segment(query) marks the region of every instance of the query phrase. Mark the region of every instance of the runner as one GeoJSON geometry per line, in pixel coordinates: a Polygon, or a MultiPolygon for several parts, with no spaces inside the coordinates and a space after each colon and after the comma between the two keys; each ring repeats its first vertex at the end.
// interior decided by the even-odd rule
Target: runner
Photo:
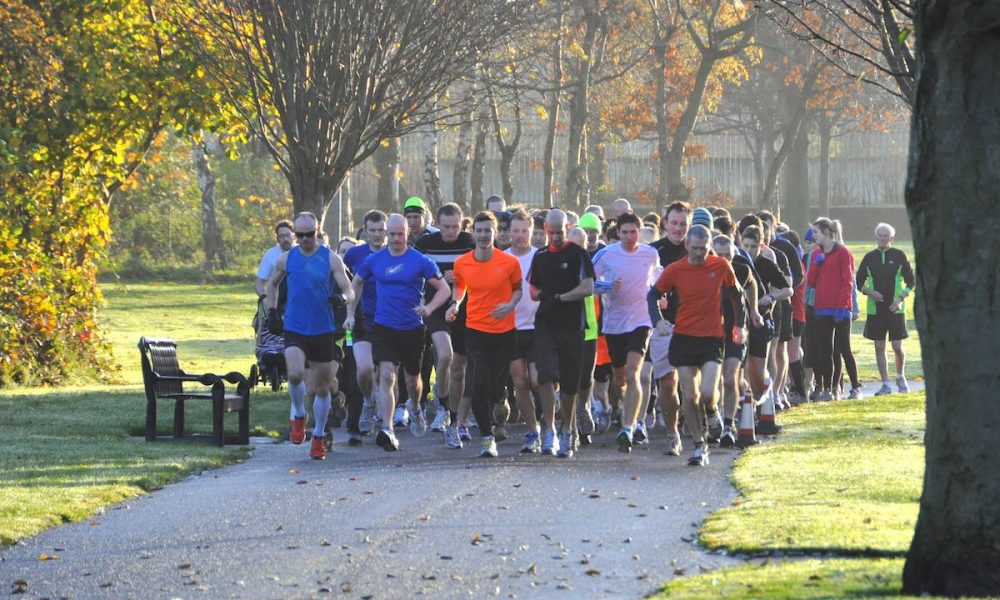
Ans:
{"type": "Polygon", "coordinates": [[[624,400],[622,427],[617,439],[620,451],[631,452],[634,430],[646,438],[644,423],[639,419],[642,406],[639,372],[646,350],[652,325],[647,304],[647,296],[651,285],[655,280],[654,271],[658,266],[658,252],[650,246],[638,243],[641,220],[634,213],[624,213],[618,217],[620,242],[610,245],[596,255],[593,262],[595,275],[611,285],[611,289],[602,293],[603,307],[603,332],[606,337],[617,384],[624,400]]]}
{"type": "MultiPolygon", "coordinates": [[[[373,358],[379,369],[377,404],[381,415],[391,415],[396,402],[396,369],[401,363],[404,369],[410,407],[414,416],[410,424],[411,432],[418,437],[427,432],[424,412],[419,405],[421,394],[420,368],[424,341],[425,328],[423,319],[449,301],[450,290],[433,261],[407,246],[408,229],[405,217],[393,213],[386,221],[388,244],[387,250],[372,254],[365,259],[358,268],[353,282],[355,302],[349,305],[346,328],[355,329],[356,303],[363,295],[366,282],[371,281],[376,287],[377,302],[370,334],[373,358]],[[428,304],[422,302],[425,284],[434,289],[435,293],[428,304]]],[[[386,451],[397,451],[399,446],[390,421],[384,421],[375,442],[386,451]]]]}
{"type": "Polygon", "coordinates": [[[775,325],[772,311],[778,302],[791,297],[792,292],[788,278],[781,271],[776,263],[763,255],[763,232],[755,225],[749,225],[741,231],[742,248],[751,256],[755,274],[759,277],[758,286],[760,293],[757,307],[762,320],[761,325],[752,327],[749,336],[748,355],[746,368],[747,378],[755,398],[759,399],[769,390],[766,382],[768,347],[772,339],[775,325]]]}
{"type": "MultiPolygon", "coordinates": [[[[595,294],[584,299],[587,318],[580,388],[578,396],[576,422],[581,445],[590,445],[592,436],[596,429],[594,414],[591,405],[591,393],[594,388],[599,339],[604,337],[600,334],[601,299],[595,294]]],[[[600,219],[593,213],[585,212],[581,217],[577,227],[570,230],[570,241],[584,248],[593,261],[594,256],[607,245],[599,239],[601,226],[600,219]],[[573,237],[576,233],[580,237],[573,237]]],[[[608,384],[610,378],[603,381],[608,384]]],[[[606,393],[602,396],[606,398],[606,393]]]]}
{"type": "Polygon", "coordinates": [[[545,224],[549,245],[535,255],[530,271],[531,298],[540,302],[535,321],[535,347],[542,415],[543,435],[542,454],[556,455],[563,445],[574,446],[572,424],[575,414],[575,403],[579,384],[586,318],[583,299],[593,293],[594,271],[590,258],[583,249],[565,240],[566,223],[563,211],[555,208],[548,213],[545,224]],[[555,384],[558,380],[560,387],[561,408],[566,423],[560,439],[556,440],[555,421],[555,384]]]}
{"type": "Polygon", "coordinates": [[[789,344],[794,338],[793,322],[794,324],[793,303],[794,290],[799,288],[804,279],[797,248],[786,239],[777,234],[778,222],[770,211],[764,210],[756,213],[764,225],[764,243],[775,252],[777,263],[785,275],[790,279],[793,295],[776,303],[774,312],[775,326],[775,333],[769,357],[774,366],[772,372],[772,386],[777,406],[786,408],[790,406],[785,389],[789,372],[789,344]]]}
{"type": "Polygon", "coordinates": [[[849,342],[852,306],[852,293],[855,274],[852,254],[843,246],[840,222],[822,218],[813,223],[813,233],[817,248],[813,253],[807,279],[808,285],[814,289],[814,319],[815,333],[813,341],[817,357],[813,364],[820,391],[816,399],[823,401],[832,401],[834,353],[842,353],[842,345],[849,342]],[[835,336],[839,339],[841,348],[835,342],[835,336]],[[836,336],[839,329],[840,335],[836,336]]]}
{"type": "Polygon", "coordinates": [[[901,393],[909,391],[905,375],[905,355],[901,341],[908,337],[904,301],[914,287],[915,278],[906,254],[892,245],[896,230],[888,223],[878,223],[873,234],[878,247],[864,256],[857,270],[856,283],[859,291],[868,297],[867,306],[867,317],[864,332],[865,338],[874,341],[876,360],[883,385],[875,395],[892,394],[887,366],[886,349],[886,336],[891,343],[895,358],[897,390],[901,393]]]}
{"type": "Polygon", "coordinates": [[[421,198],[414,196],[407,199],[404,205],[403,213],[406,219],[409,230],[408,245],[412,247],[418,240],[426,234],[435,233],[440,230],[429,223],[429,212],[421,198]]]}
{"type": "MultiPolygon", "coordinates": [[[[541,448],[541,436],[532,392],[537,389],[537,374],[534,349],[535,318],[539,303],[523,292],[515,308],[515,341],[509,371],[514,383],[516,401],[519,412],[528,428],[521,453],[539,453],[541,448]]],[[[527,279],[532,261],[537,251],[530,243],[532,235],[532,218],[522,210],[515,210],[512,214],[510,225],[511,246],[506,252],[518,260],[522,275],[522,292],[528,284],[527,279]]]]}
{"type": "Polygon", "coordinates": [[[306,411],[305,400],[307,396],[313,399],[314,426],[310,454],[312,459],[326,459],[324,427],[332,404],[332,394],[336,392],[336,373],[341,356],[336,341],[339,324],[335,322],[333,301],[353,303],[354,295],[341,258],[327,247],[318,245],[319,221],[313,213],[303,212],[295,217],[294,230],[299,245],[280,256],[266,287],[269,329],[276,332],[281,330],[276,309],[278,282],[287,275],[287,300],[284,313],[285,359],[288,377],[288,387],[291,400],[289,439],[294,444],[301,444],[305,439],[306,411]],[[303,382],[309,360],[308,380],[303,382]],[[333,290],[334,282],[339,289],[333,290]]]}
{"type": "Polygon", "coordinates": [[[285,251],[290,250],[294,243],[294,238],[293,234],[294,226],[290,220],[285,219],[277,223],[274,228],[276,243],[263,254],[256,274],[255,289],[259,297],[264,297],[266,293],[266,285],[272,274],[275,265],[285,251]]]}
{"type": "Polygon", "coordinates": [[[703,422],[702,402],[711,405],[717,390],[725,337],[731,335],[734,342],[742,343],[744,339],[745,314],[741,300],[742,292],[737,283],[733,269],[725,259],[708,255],[709,230],[699,224],[688,230],[685,246],[688,253],[687,260],[675,262],[665,268],[656,283],[656,288],[660,293],[677,292],[677,318],[675,328],[664,319],[656,327],[673,331],[669,354],[670,363],[676,367],[684,397],[683,406],[687,428],[692,436],[696,448],[687,464],[701,467],[710,463],[703,422]],[[732,332],[724,332],[722,315],[720,310],[723,294],[733,307],[735,321],[732,332]]]}
{"type": "MultiPolygon", "coordinates": [[[[438,414],[432,426],[435,430],[445,429],[446,439],[450,447],[459,447],[447,435],[447,427],[452,424],[459,426],[462,439],[469,439],[465,421],[470,409],[469,398],[462,392],[465,388],[466,349],[465,344],[465,309],[460,310],[456,319],[451,322],[446,321],[445,314],[448,307],[441,307],[426,318],[427,330],[433,343],[436,356],[435,368],[436,378],[434,395],[437,403],[438,414]]],[[[455,259],[476,247],[471,234],[461,230],[462,210],[457,204],[449,203],[441,206],[437,212],[437,221],[440,231],[427,234],[416,243],[414,248],[435,262],[449,286],[454,284],[453,270],[455,259]]],[[[432,290],[427,290],[429,302],[432,290]]]]}
{"type": "MultiPolygon", "coordinates": [[[[656,320],[665,319],[671,326],[658,327],[651,337],[650,344],[650,356],[653,363],[653,376],[658,380],[658,398],[667,433],[667,455],[679,455],[682,449],[681,437],[678,431],[679,411],[680,405],[678,395],[677,372],[669,363],[669,349],[672,337],[672,325],[675,323],[678,303],[676,297],[667,299],[663,299],[667,309],[661,313],[658,307],[653,309],[653,316],[656,320]]],[[[680,200],[667,206],[660,224],[662,237],[650,246],[658,251],[660,266],[664,268],[687,257],[685,242],[692,214],[691,206],[680,200]]],[[[652,301],[656,304],[659,295],[654,291],[652,301]]]]}
{"type": "Polygon", "coordinates": [[[515,309],[522,295],[522,278],[518,260],[494,247],[497,228],[496,218],[489,212],[480,212],[473,218],[473,234],[477,249],[458,258],[454,264],[453,304],[447,310],[446,318],[450,322],[455,321],[464,302],[467,307],[466,334],[471,384],[472,405],[482,441],[481,457],[498,457],[497,448],[493,430],[493,409],[500,401],[501,382],[506,379],[515,340],[515,309]]]}
{"type": "MultiPolygon", "coordinates": [[[[375,411],[375,367],[372,354],[371,328],[374,322],[376,303],[376,285],[369,285],[364,290],[360,301],[357,305],[354,327],[352,331],[353,349],[357,370],[357,384],[362,394],[362,405],[356,415],[355,407],[349,406],[347,426],[350,442],[356,445],[361,441],[361,435],[371,433],[374,425],[375,411]]],[[[386,238],[386,214],[374,209],[363,217],[363,228],[367,242],[349,250],[343,260],[352,273],[356,273],[362,262],[370,255],[382,250],[385,246],[386,238]]]]}

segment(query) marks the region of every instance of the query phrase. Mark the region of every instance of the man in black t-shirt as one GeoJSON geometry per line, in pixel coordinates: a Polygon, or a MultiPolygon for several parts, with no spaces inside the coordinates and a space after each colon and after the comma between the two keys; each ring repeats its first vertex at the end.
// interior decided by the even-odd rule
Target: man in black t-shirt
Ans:
{"type": "Polygon", "coordinates": [[[754,397],[759,399],[766,390],[765,379],[769,344],[774,331],[773,312],[774,306],[780,301],[791,297],[792,293],[789,280],[775,262],[764,256],[762,251],[763,243],[763,232],[755,224],[744,228],[741,234],[742,247],[752,258],[759,291],[758,309],[764,323],[759,327],[752,327],[750,331],[747,366],[747,375],[754,397]]]}
{"type": "Polygon", "coordinates": [[[531,298],[540,302],[535,319],[535,348],[540,400],[542,404],[543,454],[571,457],[577,438],[574,425],[576,414],[575,403],[581,377],[581,363],[586,325],[586,316],[583,299],[593,294],[594,270],[590,258],[585,250],[566,240],[566,215],[562,210],[552,209],[546,217],[545,226],[549,244],[538,251],[532,261],[529,277],[531,298]],[[560,398],[564,421],[564,430],[557,441],[555,429],[555,391],[554,384],[557,380],[560,384],[560,398]]]}
{"type": "MultiPolygon", "coordinates": [[[[682,446],[678,428],[679,401],[677,387],[677,372],[669,364],[667,354],[672,336],[655,332],[650,341],[649,355],[654,363],[653,368],[655,373],[667,372],[658,379],[658,392],[657,396],[667,430],[667,454],[679,456],[682,446]]],[[[672,263],[687,258],[685,241],[691,220],[692,208],[686,202],[678,201],[667,206],[660,222],[661,238],[649,245],[658,251],[661,268],[665,268],[672,263]]],[[[661,311],[657,308],[652,309],[651,314],[654,318],[653,324],[655,328],[657,315],[674,325],[679,304],[675,292],[671,292],[666,311],[661,311]]],[[[655,302],[660,296],[655,290],[651,290],[651,302],[655,302]]]]}
{"type": "MultiPolygon", "coordinates": [[[[787,401],[787,396],[784,392],[788,377],[788,343],[794,338],[792,307],[791,298],[778,302],[775,308],[775,330],[770,351],[769,365],[777,404],[787,407],[792,406],[787,401]]],[[[774,215],[767,210],[756,213],[763,223],[764,243],[774,251],[776,262],[783,273],[791,281],[793,294],[803,279],[803,272],[797,249],[785,238],[777,236],[777,223],[774,215]]]]}
{"type": "MultiPolygon", "coordinates": [[[[464,388],[466,359],[465,338],[465,308],[460,309],[458,316],[453,322],[447,322],[445,314],[451,303],[446,303],[425,319],[428,334],[434,345],[436,358],[435,369],[436,373],[435,398],[438,403],[436,416],[431,426],[432,431],[446,431],[450,424],[458,426],[459,437],[465,441],[470,439],[465,422],[460,423],[458,417],[467,418],[472,402],[460,396],[464,388]],[[451,398],[451,391],[460,397],[451,398]]],[[[417,240],[414,248],[435,262],[449,286],[454,284],[453,270],[455,259],[475,248],[475,243],[470,233],[461,230],[462,210],[457,204],[449,203],[441,206],[436,214],[439,231],[427,234],[417,240]]],[[[449,444],[450,447],[461,447],[456,444],[449,444]]]]}

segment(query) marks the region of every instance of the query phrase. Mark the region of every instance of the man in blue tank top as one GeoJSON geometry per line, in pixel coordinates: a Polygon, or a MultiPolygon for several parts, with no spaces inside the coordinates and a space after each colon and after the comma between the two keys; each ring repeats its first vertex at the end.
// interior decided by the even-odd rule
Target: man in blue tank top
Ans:
{"type": "Polygon", "coordinates": [[[377,401],[379,412],[384,417],[383,428],[377,433],[376,443],[386,451],[398,450],[398,442],[393,432],[390,418],[395,407],[396,369],[401,363],[404,369],[410,409],[414,416],[410,424],[411,432],[420,437],[427,431],[426,416],[418,403],[422,394],[420,376],[425,330],[424,319],[450,300],[451,291],[434,261],[407,245],[408,227],[403,215],[393,214],[386,220],[387,248],[368,256],[357,268],[353,282],[354,294],[349,306],[345,327],[354,329],[355,325],[356,304],[362,297],[366,285],[376,285],[377,301],[371,332],[373,359],[378,366],[379,374],[377,401]],[[424,303],[424,284],[433,288],[436,293],[424,303]]]}
{"type": "Polygon", "coordinates": [[[318,242],[319,222],[314,213],[302,212],[294,220],[294,233],[299,245],[282,254],[267,285],[268,326],[274,325],[277,318],[275,311],[278,281],[287,274],[287,298],[284,316],[285,356],[291,401],[290,420],[290,442],[300,445],[305,439],[306,410],[305,397],[313,397],[314,426],[310,454],[313,459],[325,459],[324,428],[336,388],[336,373],[342,356],[336,342],[342,324],[335,322],[332,304],[336,295],[343,295],[338,300],[349,304],[355,297],[340,256],[318,242]],[[306,380],[306,361],[310,363],[306,380]]]}

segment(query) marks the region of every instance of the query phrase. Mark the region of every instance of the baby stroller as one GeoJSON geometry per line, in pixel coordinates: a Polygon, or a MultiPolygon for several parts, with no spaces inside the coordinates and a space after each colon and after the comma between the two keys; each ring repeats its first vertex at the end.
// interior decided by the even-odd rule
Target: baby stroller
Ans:
{"type": "MultiPolygon", "coordinates": [[[[258,309],[253,321],[253,325],[255,332],[255,351],[256,363],[251,368],[250,385],[269,384],[273,391],[279,391],[282,383],[287,380],[287,372],[284,354],[285,347],[283,335],[272,332],[267,325],[267,310],[265,306],[263,296],[258,300],[258,309]]],[[[287,289],[284,278],[279,285],[278,304],[279,315],[283,310],[287,289]]]]}

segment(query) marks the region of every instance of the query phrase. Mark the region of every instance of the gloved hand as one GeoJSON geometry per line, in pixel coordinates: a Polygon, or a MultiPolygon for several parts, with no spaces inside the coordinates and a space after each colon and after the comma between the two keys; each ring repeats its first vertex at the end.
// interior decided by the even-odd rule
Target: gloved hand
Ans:
{"type": "Polygon", "coordinates": [[[335,293],[330,298],[330,302],[333,308],[334,322],[339,325],[339,324],[344,323],[347,317],[347,304],[343,296],[339,293],[335,293]]]}

